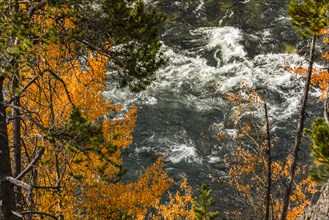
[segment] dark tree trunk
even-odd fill
[[[13,103],[11,103],[15,106],[12,111],[13,123],[12,121],[13,147],[13,176],[15,177],[19,175],[21,171],[21,140],[20,135],[21,137],[20,126],[20,112],[18,108],[15,107],[21,107],[20,106],[20,100],[18,96],[13,98]],[[12,84],[13,88],[12,87],[14,93],[17,88],[18,88],[18,76],[14,76]]]
[[[4,77],[0,77],[0,201],[1,205],[0,210],[0,220],[11,220],[16,219],[14,215],[10,212],[15,210],[15,206],[16,206],[14,190],[12,184],[8,182],[5,178],[12,175],[10,156],[10,151],[9,146],[7,129],[6,114],[6,109],[4,103],[3,91],[3,87]]]
[[[284,202],[281,215],[281,220],[286,220],[289,204],[290,196],[292,188],[293,181],[294,181],[297,162],[298,153],[300,149],[300,146],[302,134],[304,128],[304,124],[306,109],[307,100],[308,96],[311,78],[314,60],[315,45],[316,39],[316,34],[313,34],[310,48],[310,52],[309,63],[307,79],[305,85],[304,91],[301,104],[301,108],[299,114],[299,118],[298,122],[294,148],[292,154],[292,164],[290,168],[290,174],[289,178],[287,182],[287,185],[284,197]]]
[[[266,203],[266,211],[265,220],[269,220],[270,218],[270,210],[271,198],[272,172],[272,167],[271,169],[272,164],[271,145],[270,126],[268,117],[267,104],[266,96],[265,95],[264,101],[265,119],[266,119],[267,143],[268,147],[266,151],[268,163],[267,184]]]
[[[11,104],[15,107],[12,108],[12,119],[13,117],[12,126],[12,136],[13,158],[13,163],[12,167],[13,171],[13,177],[17,177],[21,172],[21,141],[20,122],[21,124],[20,117],[20,109],[19,111],[20,103],[20,99],[18,95],[16,95],[17,91],[19,88],[19,77],[18,64],[19,56],[15,56],[11,63],[11,67],[14,71],[14,74],[12,76],[12,96],[13,100]],[[16,193],[16,204],[17,208],[20,208],[22,204],[22,198],[21,189],[18,185],[13,188]],[[14,11],[15,14],[19,14],[19,1],[15,0]],[[16,46],[19,44],[19,40],[16,36],[13,40],[13,45]]]
[[[16,107],[12,109],[12,115],[13,119],[12,123],[12,127],[13,143],[13,176],[16,177],[21,173],[21,138],[20,123],[21,125],[20,118],[20,111],[18,107],[20,107],[20,100],[19,96],[16,96],[16,90],[18,89],[19,85],[19,76],[18,74],[13,76],[12,85],[13,102],[11,103]],[[20,210],[19,208],[23,205],[22,202],[21,188],[17,186],[15,187],[16,195],[16,201],[18,205],[17,208]]]

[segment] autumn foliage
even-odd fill
[[[159,23],[165,20],[154,11],[148,13],[142,1],[98,1],[99,9],[103,14],[96,19],[98,7],[91,1],[11,1],[0,3],[1,17],[0,28],[4,30],[0,37],[1,55],[2,55],[0,80],[1,86],[0,119],[1,133],[1,158],[8,160],[2,163],[0,199],[5,200],[5,187],[11,190],[11,200],[16,202],[1,201],[0,218],[7,215],[13,220],[17,216],[28,219],[43,219],[47,218],[60,219],[191,219],[199,218],[213,219],[217,217],[218,212],[210,212],[193,199],[192,190],[184,177],[178,191],[170,191],[173,181],[163,170],[164,160],[160,157],[135,181],[121,181],[125,171],[122,168],[121,151],[132,143],[132,134],[137,118],[137,106],[131,106],[127,109],[109,102],[104,93],[108,87],[108,68],[110,63],[115,65],[121,86],[127,86],[136,91],[143,89],[149,84],[155,71],[164,61],[161,55],[158,33]],[[265,207],[265,197],[267,182],[267,166],[272,168],[273,189],[271,195],[271,218],[277,219],[281,211],[282,195],[291,162],[291,155],[285,161],[277,160],[268,164],[263,130],[264,120],[260,117],[263,99],[257,92],[245,86],[245,94],[237,93],[225,98],[236,106],[232,119],[232,127],[237,130],[235,140],[240,143],[225,160],[229,164],[228,183],[236,190],[235,198],[239,199],[242,209],[226,212],[228,216],[233,218],[248,217],[254,219],[263,218]],[[292,202],[288,215],[288,219],[296,219],[310,202],[309,197],[316,192],[314,185],[309,178],[304,178],[305,168],[300,166],[297,170],[298,179],[290,198]],[[327,69],[314,69],[312,83],[319,86],[325,95],[328,90],[329,75]],[[208,197],[211,191],[203,187],[204,198],[198,201],[207,201],[209,207],[214,201]],[[18,175],[13,175],[11,162],[15,166],[20,164],[23,171]],[[306,70],[301,67],[297,67],[292,70],[304,76]],[[215,138],[222,139],[228,135],[222,131]],[[83,16],[89,9],[93,9],[93,16]],[[329,55],[327,51],[323,56],[328,61]],[[323,42],[327,45],[329,40],[326,36]],[[2,154],[6,150],[8,155]]]
[[[111,104],[102,93],[106,88],[106,65],[109,59],[97,54],[90,53],[84,62],[62,50],[61,46],[53,44],[42,49],[44,54],[43,60],[36,69],[26,68],[24,72],[20,73],[22,86],[32,79],[36,80],[26,89],[25,94],[21,99],[23,120],[24,146],[25,164],[29,162],[41,148],[45,148],[45,152],[32,174],[26,177],[27,182],[32,181],[34,185],[53,186],[52,190],[46,189],[36,189],[28,202],[28,206],[33,205],[34,210],[65,216],[65,219],[79,219],[87,216],[100,219],[109,218],[116,219],[123,215],[140,216],[146,216],[148,208],[157,205],[162,195],[172,185],[172,180],[163,172],[161,158],[156,162],[138,182],[125,184],[117,181],[121,168],[120,149],[127,147],[132,141],[131,133],[135,125],[136,117],[136,107],[133,107],[125,113],[121,111],[121,107]],[[112,120],[109,116],[119,114],[123,115]],[[64,61],[63,57],[72,58]],[[43,74],[36,76],[35,72]]]
[[[242,219],[247,216],[253,219],[262,219],[265,215],[266,196],[268,179],[267,174],[269,164],[268,161],[268,146],[266,141],[266,132],[263,130],[265,122],[263,108],[263,103],[264,97],[254,90],[245,85],[243,91],[231,96],[227,96],[227,100],[236,105],[235,111],[233,114],[233,125],[237,131],[235,137],[236,143],[241,143],[234,149],[232,149],[232,153],[226,156],[225,160],[229,167],[228,175],[229,175],[228,183],[236,190],[232,197],[239,204],[239,208],[235,210],[227,210],[226,215],[234,219]],[[270,199],[270,215],[272,219],[278,219],[281,213],[283,201],[283,197],[286,181],[289,176],[289,169],[291,165],[291,157],[289,154],[285,160],[274,160],[271,164],[271,179],[272,183]],[[298,180],[295,181],[294,191],[290,197],[291,201],[287,219],[297,219],[302,213],[306,206],[310,204],[310,197],[317,191],[314,183],[307,177],[307,171],[306,167],[302,166],[297,169]],[[272,151],[275,147],[278,141],[278,137],[273,137],[271,145]],[[226,138],[227,135],[220,134],[221,138]]]
[[[322,94],[321,98],[322,100],[326,98],[326,93],[328,92],[329,86],[329,72],[328,68],[326,66],[327,62],[329,59],[329,51],[325,50],[322,55],[322,59],[324,59],[320,62],[325,65],[321,66],[313,67],[312,71],[311,84],[321,89],[321,94]],[[307,69],[307,68],[302,65],[299,66],[289,67],[286,68],[293,73],[295,73],[303,77],[306,77]],[[324,48],[329,44],[329,34],[328,30],[321,30],[319,34],[319,37],[321,37]]]
[[[195,214],[193,210],[193,208],[195,204],[194,200],[192,196],[192,190],[191,186],[188,185],[187,180],[188,179],[184,178],[183,179],[178,190],[174,193],[169,193],[169,201],[164,204],[159,204],[155,207],[156,211],[156,213],[151,215],[151,219],[154,220],[158,220],[185,219],[195,219]]]
[[[69,8],[63,7],[59,8],[46,5],[44,14],[35,14],[32,19],[37,30],[35,38],[44,40],[34,45],[28,44],[25,49],[21,47],[14,48],[12,52],[17,58],[17,73],[12,77],[6,78],[5,84],[8,85],[5,99],[10,100],[16,96],[20,96],[20,106],[9,106],[20,110],[22,154],[22,167],[30,167],[28,172],[21,180],[31,187],[19,189],[22,199],[19,205],[21,213],[28,219],[42,219],[46,216],[54,218],[75,219],[142,219],[149,214],[149,209],[159,207],[162,195],[169,189],[173,182],[163,170],[163,161],[161,157],[135,182],[121,182],[121,177],[124,173],[122,167],[121,150],[132,144],[132,134],[137,117],[137,109],[135,105],[126,110],[119,105],[113,105],[102,93],[106,91],[108,78],[107,71],[111,57],[101,51],[93,51],[87,47],[83,48],[71,39],[60,38],[63,30],[67,36],[76,34],[74,16],[69,19],[67,14],[71,13]],[[17,76],[19,84],[16,88],[10,90],[11,80]],[[9,140],[13,139],[11,124],[8,124]],[[18,10],[24,11],[26,6],[23,2]],[[30,166],[36,157],[36,162]],[[53,18],[62,18],[57,20]]]

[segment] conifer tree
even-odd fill
[[[292,0],[289,5],[288,9],[288,13],[291,18],[292,24],[299,32],[302,37],[306,37],[311,36],[310,52],[309,56],[308,65],[307,77],[303,94],[301,104],[300,112],[299,112],[297,128],[295,139],[295,142],[292,154],[292,162],[286,190],[284,197],[284,202],[281,216],[281,220],[285,220],[287,218],[287,214],[292,186],[295,176],[297,161],[298,153],[300,149],[301,140],[305,117],[306,112],[305,112],[308,96],[311,79],[313,68],[315,49],[316,42],[317,36],[322,29],[328,25],[328,10],[329,8],[327,0],[305,0],[301,2],[296,0]]]
[[[297,0],[291,0],[288,9],[288,13],[291,18],[292,25],[297,29],[302,37],[306,37],[311,36],[315,33],[318,33],[328,25],[328,2],[325,0],[303,0],[302,2]]]
[[[195,205],[193,209],[195,216],[196,219],[199,220],[212,220],[216,219],[219,214],[219,212],[217,211],[212,211],[211,212],[210,207],[214,205],[215,203],[214,199],[211,196],[212,190],[207,188],[207,186],[206,184],[202,184],[202,185],[198,190],[198,195],[195,199]]]
[[[321,180],[329,177],[329,124],[328,126],[323,118],[316,118],[312,123],[312,129],[305,129],[305,133],[309,135],[311,137],[312,143],[311,150],[312,148],[312,156],[314,157],[315,163],[317,167],[322,166],[322,170],[317,168],[314,168],[310,170],[311,174],[311,177],[317,180]]]

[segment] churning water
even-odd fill
[[[225,193],[225,189],[211,183],[212,179],[225,175],[225,171],[220,163],[224,155],[231,149],[235,147],[233,142],[219,142],[211,138],[203,137],[222,130],[234,136],[235,130],[231,127],[225,127],[224,123],[229,120],[232,112],[231,106],[224,100],[224,95],[239,91],[244,83],[253,88],[267,91],[269,115],[272,122],[272,130],[283,140],[282,151],[288,152],[291,146],[292,135],[295,126],[297,109],[299,105],[303,82],[299,77],[286,71],[284,65],[299,65],[304,62],[304,57],[293,53],[287,53],[288,48],[298,47],[303,50],[302,45],[297,45],[298,39],[296,34],[292,29],[286,13],[287,0],[182,0],[178,1],[170,0],[147,1],[156,5],[168,16],[170,22],[163,28],[162,39],[164,44],[165,56],[169,58],[169,63],[158,71],[154,83],[141,93],[136,94],[114,87],[108,91],[107,95],[112,101],[129,106],[134,103],[139,106],[137,126],[134,133],[134,142],[128,149],[123,152],[125,167],[129,170],[127,178],[134,178],[144,172],[144,167],[150,165],[160,155],[164,156],[166,163],[165,168],[172,177],[177,178],[183,174],[187,176],[191,185],[196,186],[204,182],[210,184],[214,190],[215,194],[222,196],[216,198],[217,202]],[[319,92],[313,89],[313,97],[317,97]]]

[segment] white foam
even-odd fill
[[[196,7],[195,12],[197,12],[203,9],[204,4],[205,4],[204,0],[200,0],[199,5]]]
[[[235,138],[237,136],[238,132],[238,130],[236,129],[225,129],[225,133],[233,138]]]
[[[166,156],[166,160],[167,160],[173,163],[178,163],[182,161],[191,162],[196,162],[200,163],[201,161],[196,152],[196,150],[194,146],[189,146],[185,144],[179,144],[181,145],[172,146],[171,149],[170,153]]]
[[[139,93],[132,93],[127,90],[122,90],[115,87],[110,89],[106,94],[111,101],[122,103],[123,102],[127,105],[134,103],[146,105],[156,105],[163,99],[198,112],[203,112],[215,109],[232,113],[232,109],[226,109],[226,102],[223,97],[227,94],[240,91],[244,83],[255,89],[268,91],[268,108],[270,117],[273,121],[273,127],[277,122],[286,120],[297,112],[304,83],[298,76],[287,71],[284,65],[293,65],[298,66],[304,61],[303,57],[292,54],[261,54],[249,59],[242,45],[243,33],[240,29],[232,27],[203,27],[190,32],[194,37],[193,41],[200,41],[201,46],[187,50],[174,50],[166,47],[165,55],[171,59],[168,64],[157,72],[156,79],[146,90]],[[181,133],[176,136],[162,137],[157,137],[155,143],[161,143],[161,146],[152,146],[153,150],[164,155],[170,161],[174,163],[181,161],[196,162],[199,158],[194,144],[186,133]],[[217,65],[209,64],[203,52],[212,53],[217,60]],[[264,36],[271,37],[271,33],[268,30],[264,32]],[[319,95],[319,90],[313,90],[312,95]],[[233,136],[237,134],[234,130],[227,130]],[[215,124],[222,121],[214,121]],[[260,112],[259,117],[263,117]]]
[[[208,162],[210,163],[214,163],[212,164],[216,163],[221,162],[223,159],[217,156],[210,156]]]
[[[242,32],[237,28],[225,26],[226,27],[204,27],[191,31],[191,35],[200,35],[204,36],[204,37],[207,42],[205,48],[209,50],[209,49],[220,48],[221,58],[224,63],[226,63],[234,57],[244,58],[247,54],[243,47],[240,43],[243,39]]]
[[[230,27],[218,27],[214,28],[199,28],[192,31],[196,39],[200,38],[204,41],[204,45],[199,51],[186,53],[186,51],[178,52],[166,47],[165,56],[170,58],[168,65],[158,71],[156,81],[144,91],[137,93],[132,93],[127,90],[118,89],[115,86],[106,92],[106,96],[112,101],[126,104],[137,103],[148,105],[156,105],[158,102],[158,96],[169,92],[172,100],[179,100],[185,105],[197,111],[207,111],[214,108],[220,109],[223,104],[222,96],[230,92],[238,91],[241,87],[242,83],[246,83],[253,88],[261,87],[273,91],[281,96],[284,101],[280,106],[274,106],[278,110],[273,112],[274,116],[288,117],[295,112],[293,104],[287,103],[295,103],[298,98],[302,81],[298,81],[295,75],[288,72],[284,67],[288,62],[297,66],[302,62],[303,58],[297,55],[285,54],[262,54],[257,56],[252,59],[248,59],[242,45],[239,43],[242,39],[242,31],[236,28]],[[208,64],[205,58],[199,55],[201,50],[206,51],[215,49],[222,50],[219,58],[224,64],[219,67],[215,67]],[[232,57],[238,57],[242,59],[228,62]]]
[[[202,163],[202,160],[198,154],[196,148],[195,144],[190,138],[187,132],[183,128],[181,131],[177,132],[177,134],[169,136],[163,134],[157,133],[144,140],[149,145],[148,147],[144,146],[138,147],[137,148],[136,152],[147,152],[152,151],[157,153],[155,154],[160,154],[164,156],[165,160],[174,163],[186,162],[191,163]]]

